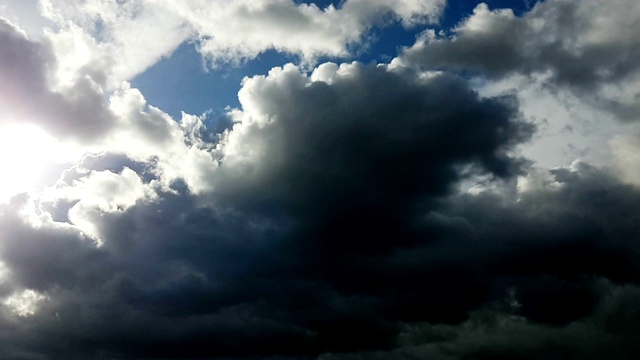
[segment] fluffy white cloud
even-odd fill
[[[72,1],[44,0],[40,2],[43,15],[55,22],[57,26],[47,32],[47,36],[54,45],[54,51],[61,62],[58,69],[59,80],[63,82],[73,81],[76,77],[88,73],[94,77],[103,77],[112,84],[129,79],[152,65],[162,57],[169,54],[192,34],[185,21],[165,5],[155,1],[138,0],[130,1],[76,0]]]
[[[256,1],[252,0],[215,3],[203,1],[181,2],[166,2],[168,6],[184,17],[196,30],[201,39],[201,51],[214,62],[221,61],[234,61],[241,58],[251,58],[269,49],[273,49],[299,55],[306,61],[313,61],[316,57],[324,55],[342,57],[348,56],[351,45],[357,45],[372,26],[387,20],[388,17],[402,21],[405,26],[436,21],[446,2],[442,0],[388,0],[382,1],[346,0],[338,9],[332,6],[322,9],[313,4],[295,4],[289,0]]]
[[[406,26],[436,21],[444,8],[445,0],[389,0],[372,2],[360,0],[347,0],[337,8],[331,5],[322,10],[313,4],[297,4],[290,0],[263,0],[217,1],[193,0],[180,2],[163,0],[137,0],[120,2],[100,0],[80,1],[42,0],[41,5],[43,15],[58,25],[47,33],[61,62],[58,71],[59,80],[63,82],[73,81],[80,74],[91,73],[94,77],[113,77],[112,81],[126,80],[141,72],[171,52],[181,43],[189,39],[198,41],[200,52],[215,65],[221,62],[234,62],[254,57],[265,51],[272,49],[300,56],[304,62],[313,63],[318,56],[347,57],[353,48],[359,45],[370,28],[391,21],[399,21]]]

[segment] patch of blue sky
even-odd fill
[[[234,65],[220,66],[214,69],[206,69],[194,43],[184,43],[174,51],[170,57],[164,58],[143,73],[131,80],[132,85],[141,90],[150,105],[156,106],[167,112],[175,119],[180,119],[182,111],[198,115],[208,112],[208,118],[215,119],[224,114],[226,107],[236,108],[240,106],[237,96],[243,77],[259,74],[265,74],[272,68],[290,62],[298,62],[297,56],[271,50],[263,53],[256,58]],[[353,57],[347,59],[321,58],[319,62],[332,61],[338,62],[357,60],[366,63],[376,63],[387,62],[397,55],[400,48],[413,45],[417,36],[427,28],[423,26],[418,26],[408,29],[397,23],[381,27],[376,27],[367,34],[363,44],[353,48]],[[511,8],[516,15],[521,15],[536,3],[532,0],[487,0],[483,1],[449,0],[439,24],[429,27],[447,32],[459,22],[472,14],[473,10],[479,3],[484,2],[492,9],[503,8]],[[297,3],[314,3],[320,8],[325,8],[331,4],[339,8],[342,1],[323,0],[319,1],[297,1]]]
[[[520,16],[525,12],[531,9],[539,1],[533,0],[485,0],[481,1],[471,0],[448,0],[444,13],[439,25],[439,29],[448,30],[455,26],[458,22],[472,14],[474,9],[478,4],[483,3],[487,4],[490,10],[505,8],[511,8],[516,16]]]
[[[149,104],[160,108],[176,119],[180,118],[182,112],[199,115],[210,111],[209,117],[214,118],[222,114],[227,106],[236,108],[240,106],[237,96],[243,77],[255,74],[265,74],[272,68],[294,60],[294,57],[271,50],[261,54],[256,58],[237,65],[220,66],[213,69],[206,66],[194,43],[184,43],[176,49],[170,57],[164,58],[146,71],[131,80],[132,85],[141,90]]]
[[[304,4],[309,4],[313,3],[314,4],[319,8],[323,9],[329,6],[330,5],[332,5],[337,8],[345,1],[343,0],[317,0],[313,1],[299,0],[294,0],[294,3],[299,4],[306,3]]]

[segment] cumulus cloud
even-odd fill
[[[268,2],[66,2],[42,1],[44,12],[60,26],[36,42],[6,20],[0,24],[0,59],[2,122],[32,122],[59,140],[75,140],[83,156],[66,167],[51,186],[36,193],[15,195],[0,208],[0,358],[17,359],[194,358],[297,359],[467,359],[580,357],[634,359],[640,352],[637,346],[640,286],[640,197],[633,153],[638,145],[633,134],[622,134],[610,143],[618,167],[598,167],[581,160],[550,169],[522,156],[522,146],[538,135],[530,114],[553,116],[555,108],[542,110],[526,95],[503,92],[495,81],[515,73],[545,80],[569,91],[593,89],[601,95],[636,72],[632,54],[607,73],[596,59],[586,59],[595,42],[620,55],[634,41],[614,31],[620,43],[599,37],[611,17],[622,16],[616,1],[601,20],[588,20],[581,11],[598,2],[545,1],[519,19],[508,11],[489,11],[484,5],[454,30],[454,36],[428,35],[391,64],[323,63],[306,72],[306,66],[285,65],[242,80],[238,109],[226,109],[222,126],[206,126],[205,117],[186,114],[177,120],[147,102],[141,91],[124,82],[110,80],[139,72],[188,37],[198,36],[204,54],[217,61],[251,57],[270,48],[301,55],[304,60],[321,55],[343,56],[374,25],[393,19],[407,26],[435,19],[444,4],[436,1],[348,1],[324,8],[281,0]],[[535,55],[538,51],[575,56],[573,64]],[[170,29],[177,30],[164,44],[140,44]],[[504,58],[497,60],[481,56],[489,39]],[[455,71],[476,70],[487,81],[482,86]],[[595,72],[583,79],[570,76],[572,64]],[[572,125],[571,111],[558,102],[565,125]],[[497,33],[517,27],[515,43]],[[124,31],[142,31],[139,39],[126,40]],[[273,36],[293,29],[301,38]],[[539,26],[545,26],[550,41],[544,44]],[[116,70],[143,55],[146,60]],[[66,63],[66,48],[77,63]],[[166,16],[167,23],[149,24]]]
[[[3,236],[5,262],[12,273],[13,288],[44,292],[51,298],[34,316],[43,321],[55,313],[72,328],[97,321],[113,311],[119,314],[108,326],[96,326],[86,356],[97,356],[101,352],[139,356],[213,356],[229,354],[268,354],[296,339],[301,345],[287,351],[302,354],[326,348],[356,349],[335,332],[338,328],[363,329],[370,310],[376,309],[380,300],[369,294],[336,289],[361,279],[361,265],[340,284],[329,282],[333,272],[344,269],[343,261],[362,245],[365,254],[393,248],[396,241],[406,246],[418,240],[402,218],[424,201],[448,194],[456,182],[474,172],[508,178],[520,172],[523,163],[509,151],[530,136],[532,127],[520,119],[513,98],[480,99],[462,79],[446,75],[418,79],[414,73],[355,63],[342,65],[324,64],[310,77],[291,64],[245,81],[240,95],[243,107],[229,114],[236,124],[208,146],[200,140],[204,129],[197,119],[185,117],[181,124],[167,122],[162,113],[146,107],[139,93],[129,88],[111,99],[111,108],[122,127],[112,131],[141,127],[140,140],[126,140],[132,147],[118,156],[105,154],[85,158],[82,164],[65,173],[57,185],[40,198],[38,210],[29,210],[30,199],[22,197],[4,210],[4,221],[12,230]],[[223,332],[236,334],[241,343],[251,342],[251,352],[221,340],[216,353],[203,345]],[[69,354],[50,342],[49,326],[44,326],[31,345]],[[289,313],[286,303],[309,291],[310,303],[299,314]],[[371,335],[384,340],[392,323],[376,320]],[[114,328],[129,328],[130,350],[123,349]],[[354,301],[369,309],[354,317],[341,315]],[[325,268],[321,255],[335,251],[335,264]],[[150,338],[139,332],[150,326],[163,329]],[[276,299],[266,282],[281,290],[286,302]],[[175,178],[169,175],[171,166],[187,167]],[[377,229],[367,229],[367,222],[386,218]],[[170,345],[153,350],[143,350],[159,340]],[[371,231],[384,232],[390,237],[379,242]],[[142,153],[136,150],[136,141],[152,146]],[[169,349],[181,344],[193,346],[178,353]],[[190,303],[191,296],[201,297],[202,304]],[[310,274],[296,280],[286,274]],[[80,302],[85,310],[79,313],[72,310]],[[30,214],[28,223],[21,220],[21,214]],[[171,146],[153,144],[168,139]],[[449,138],[446,150],[441,138]],[[395,240],[395,233],[407,235]]]
[[[48,46],[28,39],[25,33],[6,20],[0,18],[0,43],[3,49],[0,59],[0,72],[3,84],[0,88],[0,124],[26,122],[36,123],[56,137],[78,139],[94,139],[109,128],[114,121],[113,115],[105,108],[100,87],[90,78],[81,78],[68,88],[60,91],[52,90],[49,82],[50,68],[55,65],[56,59]]]
[[[406,26],[428,22],[435,22],[444,8],[445,0],[422,0],[418,1],[396,0],[377,1],[373,3],[361,0],[349,0],[344,2],[337,8],[332,5],[322,9],[314,4],[296,4],[288,0],[274,1],[243,1],[221,4],[199,2],[191,3],[179,3],[171,2],[171,7],[184,16],[195,28],[201,39],[201,52],[215,62],[251,58],[269,49],[300,55],[304,60],[311,61],[319,56],[343,57],[350,53],[350,46],[358,43],[372,26],[389,19],[399,20]]]
[[[527,139],[533,128],[520,120],[514,98],[505,97],[481,100],[462,79],[446,75],[435,75],[429,79],[419,79],[414,72],[393,71],[383,66],[367,66],[357,63],[340,65],[328,63],[321,65],[309,78],[292,65],[274,69],[266,76],[258,76],[246,80],[239,96],[243,109],[232,114],[236,124],[221,141],[221,172],[238,171],[242,173],[225,175],[240,178],[229,183],[233,188],[264,186],[270,188],[270,196],[280,197],[279,192],[301,204],[314,204],[332,199],[363,199],[388,186],[411,197],[425,185],[429,194],[445,193],[449,185],[462,176],[456,167],[475,166],[478,171],[488,171],[500,177],[506,177],[518,172],[519,160],[511,158],[509,151],[514,145]],[[329,197],[307,189],[315,184],[322,177],[328,190],[334,188],[339,192]],[[393,186],[398,177],[402,178],[403,186]],[[220,192],[231,194],[236,190],[224,188]],[[375,201],[386,202],[381,192]]]
[[[371,2],[359,0],[348,0],[335,7],[320,8],[314,4],[298,3],[291,0],[191,1],[182,2],[137,0],[131,1],[71,1],[47,0],[41,2],[42,15],[57,25],[47,33],[52,42],[59,58],[65,60],[58,70],[58,75],[63,82],[73,78],[77,72],[102,72],[107,82],[111,76],[117,81],[130,79],[169,54],[185,41],[195,41],[204,57],[214,65],[251,59],[268,50],[274,50],[299,56],[304,62],[311,64],[320,56],[345,57],[361,44],[367,33],[373,26],[399,21],[405,26],[436,22],[444,8],[445,0],[390,0]]]
[[[494,305],[472,313],[464,323],[455,326],[425,323],[406,325],[398,337],[398,347],[390,351],[369,352],[362,354],[325,354],[318,359],[343,360],[365,358],[387,360],[425,358],[443,360],[466,359],[498,359],[503,358],[554,359],[566,356],[584,359],[599,359],[603,357],[614,357],[618,359],[634,359],[639,349],[634,339],[638,329],[627,321],[637,317],[638,287],[629,285],[619,286],[601,280],[595,285],[602,297],[592,316],[567,325],[554,327],[530,322],[525,318],[509,310],[509,306]],[[622,313],[626,314],[623,320]]]
[[[552,0],[538,3],[521,17],[516,17],[511,9],[490,10],[486,4],[478,5],[471,16],[452,29],[451,34],[437,33],[432,30],[426,31],[417,43],[403,52],[401,58],[404,63],[421,67],[466,71],[489,77],[498,77],[515,74],[542,76],[545,83],[567,87],[581,96],[586,96],[593,101],[593,93],[597,94],[595,100],[624,119],[636,119],[638,115],[637,90],[634,86],[640,75],[640,43],[635,35],[640,29],[640,22],[635,14],[640,10],[637,3],[623,0],[611,1],[592,0],[576,2],[561,0]]]
[[[3,341],[36,350],[53,358],[111,356],[180,358],[258,356],[321,356],[328,359],[367,355],[390,358],[423,353],[444,358],[521,354],[533,349],[546,356],[545,339],[568,338],[558,343],[559,351],[569,351],[602,333],[612,340],[599,349],[610,349],[629,335],[596,322],[610,292],[602,291],[599,278],[612,284],[637,283],[637,216],[638,190],[589,165],[578,163],[534,179],[524,173],[528,165],[513,154],[513,147],[530,137],[533,128],[520,118],[514,98],[480,98],[463,79],[443,73],[421,78],[412,70],[368,65],[327,63],[308,76],[292,65],[272,70],[269,74],[246,79],[240,94],[242,108],[229,114],[236,123],[211,147],[191,143],[205,130],[195,119],[183,118],[184,148],[197,149],[209,160],[193,164],[192,173],[162,184],[162,161],[134,160],[125,155],[94,155],[66,174],[47,200],[19,197],[2,209],[2,257],[10,274],[5,293],[6,329],[15,329],[21,340],[6,334]],[[8,304],[27,290],[48,298],[22,317],[30,320],[30,333]],[[438,346],[399,343],[409,329],[425,322],[435,325]],[[460,181],[477,174],[489,174],[498,187],[463,195],[455,191]],[[474,315],[508,296],[507,315]],[[502,333],[514,336],[505,346],[495,343]],[[538,334],[539,345],[527,343],[528,334]],[[123,117],[153,116],[138,111]],[[37,210],[30,205],[35,200],[41,203]]]
[[[633,330],[617,320],[627,303],[633,303],[634,289],[637,282],[638,190],[593,167],[578,162],[571,167],[557,169],[513,193],[509,185],[475,194],[433,193],[428,181],[422,190],[431,200],[418,196],[389,204],[389,209],[356,194],[347,203],[311,203],[302,207],[290,198],[261,195],[272,191],[263,183],[245,190],[267,205],[225,201],[226,207],[200,207],[198,198],[175,186],[173,191],[156,190],[157,197],[114,211],[101,211],[90,219],[103,242],[100,247],[76,224],[52,222],[46,213],[37,217],[25,196],[2,208],[2,227],[11,230],[2,234],[2,258],[10,272],[7,300],[26,290],[49,296],[31,316],[31,332],[19,340],[5,336],[4,342],[17,343],[63,358],[79,354],[88,357],[112,356],[177,358],[322,354],[324,358],[355,358],[374,354],[380,358],[410,358],[410,354],[431,354],[453,359],[469,356],[527,355],[543,359],[553,351],[568,352],[592,346],[596,355],[609,350],[628,356],[634,353]],[[330,186],[319,181],[301,184],[308,192],[333,198],[343,183]],[[385,183],[372,193],[386,200],[405,180],[399,176],[394,184]],[[7,319],[4,328],[22,329],[23,323]],[[124,165],[108,165],[114,172],[121,168],[123,180],[130,176]],[[102,185],[115,174],[95,173]],[[369,170],[370,184],[386,176]],[[294,183],[288,183],[292,195],[300,194]],[[276,177],[285,182],[289,175],[281,171]],[[99,158],[86,163],[87,167],[99,165]],[[401,347],[379,354],[375,349]],[[372,353],[344,354],[368,349]],[[546,345],[553,340],[556,347],[550,350]],[[432,324],[421,330],[421,321]],[[113,158],[111,164],[127,162]]]
[[[638,271],[634,263],[637,258],[637,242],[628,235],[637,233],[635,199],[638,195],[637,189],[620,183],[609,175],[587,165],[577,163],[569,167],[554,170],[552,176],[532,187],[520,191],[517,201],[507,193],[491,191],[449,198],[444,207],[431,212],[423,223],[434,241],[423,251],[413,248],[400,252],[402,260],[395,263],[410,267],[417,282],[416,270],[437,266],[447,267],[446,274],[467,273],[465,280],[440,284],[435,279],[443,274],[442,270],[431,269],[432,277],[421,277],[426,299],[414,307],[433,307],[434,297],[446,297],[436,310],[441,312],[453,309],[452,297],[483,293],[488,296],[484,301],[468,307],[467,315],[451,324],[433,321],[405,323],[390,350],[349,353],[326,353],[320,359],[407,359],[422,358],[445,359],[485,359],[508,358],[546,359],[567,356],[585,359],[597,359],[607,356],[623,359],[633,359],[639,350],[635,341],[639,329],[628,322],[637,317]],[[419,310],[412,309],[413,319]],[[394,283],[397,292],[401,285]]]
[[[0,0],[0,12],[2,12],[2,16],[26,31],[30,37],[43,37],[42,29],[46,28],[54,24],[40,15],[39,0]]]
[[[18,28],[6,20],[0,20],[0,44],[4,50],[0,56],[0,72],[3,82],[0,88],[0,125],[32,124],[37,126],[56,139],[74,142],[84,150],[100,151],[106,148],[117,151],[124,149],[133,156],[148,157],[181,142],[180,137],[184,135],[180,125],[159,109],[148,105],[139,90],[132,88],[125,82],[120,83],[108,93],[106,85],[96,81],[97,74],[80,74],[69,83],[60,85],[55,78],[55,69],[62,60],[51,49],[56,47],[45,41],[32,41]]]
[[[64,83],[84,74],[90,74],[94,77],[102,77],[102,81],[112,85],[131,78],[157,62],[162,56],[166,56],[193,34],[183,19],[161,2],[137,0],[133,1],[68,1],[46,0],[40,2],[42,15],[57,24],[47,31],[47,37],[54,45],[54,49],[58,58],[64,62],[58,65],[57,74],[59,81]]]

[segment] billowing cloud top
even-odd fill
[[[444,1],[347,1],[328,6],[284,1],[31,1],[20,8],[15,1],[3,0],[0,9],[7,14],[0,24],[0,167],[0,359],[438,359],[637,359],[640,355],[640,189],[637,81],[640,71],[636,30],[640,17],[635,1],[547,0],[517,13],[480,4],[452,29],[438,29],[437,20],[449,9]],[[127,82],[187,41],[194,41],[210,71],[239,64],[269,50],[295,56],[264,74],[248,74],[240,84],[238,108],[227,107],[213,120],[209,113],[173,118],[159,107],[148,105],[144,93]],[[366,35],[391,23],[425,31],[388,63],[344,62],[373,40]],[[39,8],[40,16],[25,20],[27,7]]]

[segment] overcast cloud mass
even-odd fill
[[[503,9],[479,2],[472,12],[452,15],[446,0],[346,0],[330,4],[287,0],[187,1],[153,0],[0,0],[0,241],[0,360],[124,359],[224,359],[327,360],[640,359],[640,37],[640,3],[634,0],[550,0],[524,3]],[[283,62],[266,73],[247,73],[237,94],[240,105],[174,118],[130,82],[187,43],[195,47],[207,72],[224,71],[276,52]],[[420,33],[411,44],[397,42],[395,58],[380,63],[357,61],[381,39],[384,30]],[[447,16],[456,16],[452,29],[440,26]]]

